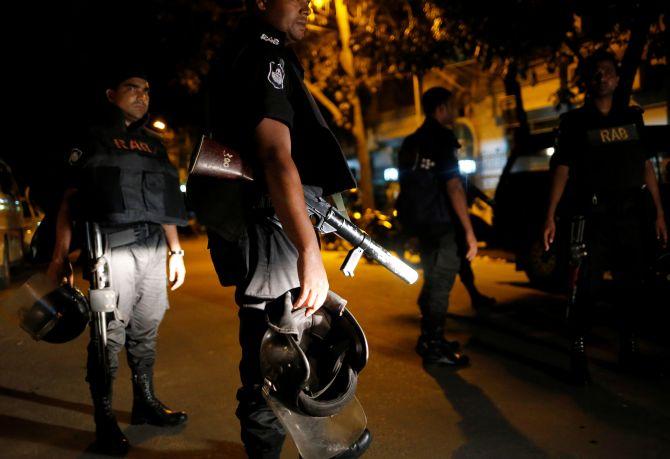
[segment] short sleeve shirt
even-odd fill
[[[321,115],[319,109],[303,83],[303,70],[293,50],[285,46],[285,35],[266,24],[251,23],[238,39],[239,44],[231,47],[226,58],[213,82],[214,135],[216,139],[228,144],[242,152],[256,170],[258,165],[255,155],[245,153],[255,151],[254,139],[256,126],[265,118],[272,119],[286,125],[290,129],[292,159],[296,165],[303,184],[318,186],[328,194],[354,187],[355,183],[345,160],[340,146]],[[258,173],[256,178],[260,187],[264,187]]]

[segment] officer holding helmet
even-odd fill
[[[329,291],[329,284],[322,260],[317,237],[306,210],[303,187],[319,195],[329,195],[355,187],[355,183],[339,145],[303,82],[303,68],[289,45],[304,39],[310,9],[308,0],[248,0],[248,20],[229,42],[230,46],[221,62],[213,68],[211,85],[214,139],[234,148],[254,170],[255,182],[236,190],[239,185],[223,181],[208,183],[189,182],[189,197],[194,199],[199,219],[207,219],[210,253],[221,284],[236,286],[236,301],[239,306],[241,357],[240,370],[242,386],[237,393],[241,435],[247,454],[252,458],[278,458],[285,438],[284,429],[262,395],[264,380],[260,366],[261,341],[268,329],[265,313],[274,305],[282,306],[286,302],[300,314],[311,315],[323,305]],[[347,453],[356,456],[366,447],[355,443]]]
[[[67,268],[67,256],[73,236],[73,221],[96,223],[104,237],[111,274],[111,287],[116,295],[116,310],[107,317],[107,357],[109,378],[100,378],[94,333],[88,350],[87,377],[93,399],[97,446],[103,453],[122,454],[128,450],[128,440],[120,430],[112,410],[112,382],[118,366],[118,353],[125,345],[129,365],[132,371],[133,397],[132,424],[148,423],[162,426],[183,424],[187,419],[186,413],[169,409],[156,398],[153,389],[153,373],[158,328],[168,306],[166,283],[166,264],[172,291],[179,288],[185,279],[184,252],[180,245],[176,225],[186,225],[185,209],[176,170],[170,163],[160,138],[145,127],[149,105],[149,83],[142,69],[129,67],[116,72],[108,81],[105,93],[108,103],[102,118],[92,125],[73,147],[68,156],[70,173],[69,184],[58,213],[56,243],[48,274],[55,281],[65,276],[72,285],[72,274]]]
[[[568,319],[573,336],[571,359],[571,372],[576,383],[587,383],[589,379],[585,349],[585,335],[588,329],[593,304],[600,295],[605,271],[611,272],[617,293],[615,297],[621,326],[620,364],[623,368],[634,369],[639,366],[639,349],[635,335],[639,313],[635,308],[644,298],[643,280],[645,267],[644,248],[644,188],[651,196],[655,209],[655,232],[660,244],[667,244],[667,229],[656,176],[644,143],[642,110],[638,107],[616,105],[614,96],[619,82],[617,59],[611,54],[600,50],[588,60],[586,70],[588,91],[585,105],[562,116],[557,143],[557,150],[552,159],[553,173],[549,205],[544,232],[544,243],[547,250],[554,240],[556,229],[554,218],[557,207],[568,182],[575,191],[570,213],[584,218],[586,254],[577,283],[577,303],[571,306]]]

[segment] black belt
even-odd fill
[[[108,245],[110,249],[128,245],[147,238],[156,230],[159,225],[152,223],[138,223],[129,225],[109,227],[101,227],[101,231],[106,237]]]

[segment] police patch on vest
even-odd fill
[[[268,80],[274,88],[279,89],[283,89],[284,85],[285,72],[284,69],[284,62],[281,58],[278,63],[271,61],[268,76]]]
[[[75,148],[74,150],[73,148],[68,158],[68,162],[71,166],[78,162],[81,158],[83,154],[83,152],[79,149]]]
[[[598,146],[631,141],[639,140],[637,128],[636,124],[628,124],[630,125],[619,126],[597,129],[589,130],[587,133],[589,142],[591,145]]]

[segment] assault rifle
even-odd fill
[[[413,284],[418,278],[417,272],[371,239],[369,235],[352,223],[342,214],[322,197],[315,194],[306,188],[304,193],[308,214],[314,218],[313,223],[316,229],[323,234],[333,233],[350,243],[353,247],[346,257],[340,269],[346,277],[353,277],[355,269],[363,254],[377,262],[409,284]],[[189,174],[218,179],[250,181],[254,180],[252,170],[243,160],[238,152],[213,140],[203,136],[195,150]]]
[[[97,379],[102,384],[110,384],[110,379],[109,367],[106,349],[107,345],[107,314],[114,311],[116,307],[116,293],[111,288],[111,274],[109,252],[105,239],[97,223],[84,222],[86,250],[90,270],[89,275],[90,286],[89,299],[91,314],[92,340],[96,349]]]
[[[571,223],[570,235],[569,276],[568,283],[570,294],[568,305],[566,312],[566,317],[569,318],[570,314],[570,309],[576,305],[577,297],[578,283],[582,264],[584,259],[587,255],[586,244],[584,239],[585,217],[579,215],[573,217]]]

